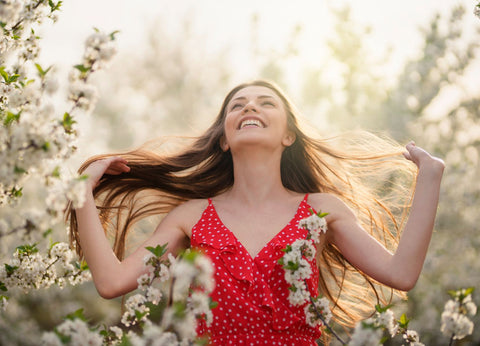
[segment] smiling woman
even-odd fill
[[[108,299],[136,289],[138,277],[144,273],[142,259],[148,251],[144,247],[168,243],[168,251],[175,254],[189,245],[207,254],[214,265],[216,286],[210,297],[219,304],[213,311],[213,322],[209,327],[199,320],[197,329],[198,335],[208,335],[211,345],[241,344],[314,345],[321,334],[321,327],[309,325],[306,318],[305,305],[293,306],[288,299],[289,291],[282,266],[277,261],[284,255],[283,248],[307,236],[299,221],[315,211],[327,212],[328,230],[317,247],[317,256],[310,262],[312,279],[305,281],[306,288],[313,298],[321,294],[332,300],[334,319],[349,326],[370,313],[377,302],[384,299],[382,285],[401,291],[413,288],[420,273],[432,231],[444,163],[410,142],[404,149],[388,140],[365,133],[341,148],[331,139],[309,137],[301,128],[293,105],[275,84],[263,80],[237,86],[228,93],[216,119],[209,129],[182,152],[172,155],[154,153],[144,148],[117,155],[102,155],[88,160],[80,169],[89,176],[86,203],[82,208],[69,210],[72,243],[87,261],[100,294]],[[144,244],[124,260],[125,237],[132,225],[141,218],[156,214],[167,214]],[[415,174],[415,165],[418,169],[416,188],[407,223],[403,229],[402,211],[408,211],[410,192],[396,177],[408,177],[410,186]],[[104,228],[113,227],[116,235],[113,252],[104,234]],[[96,214],[96,202],[100,203],[100,215]]]

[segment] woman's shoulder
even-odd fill
[[[329,193],[311,193],[308,197],[308,202],[317,212],[328,213],[330,218],[336,218],[340,216],[348,216],[355,217],[353,212],[350,208],[339,196]]]
[[[185,233],[189,236],[192,228],[197,222],[201,217],[204,211],[208,205],[208,199],[193,199],[185,202],[179,205],[169,212],[168,217],[172,219],[176,219]]]

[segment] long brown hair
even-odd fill
[[[237,85],[228,93],[214,122],[205,132],[178,154],[159,154],[144,147],[117,155],[127,158],[130,172],[119,175],[104,175],[93,192],[100,212],[100,218],[106,231],[113,233],[115,253],[120,259],[124,257],[127,234],[136,222],[148,216],[168,213],[174,207],[189,199],[213,197],[230,188],[234,183],[232,158],[229,151],[223,151],[219,144],[224,132],[224,122],[226,105],[238,91],[249,86],[261,86],[269,88],[281,98],[286,110],[288,128],[297,135],[295,142],[284,150],[281,159],[281,176],[284,187],[295,192],[308,193],[322,192],[336,195],[355,211],[363,227],[391,251],[396,247],[402,226],[412,196],[415,168],[400,156],[403,148],[389,139],[364,132],[345,135],[328,139],[308,134],[300,127],[297,112],[284,93],[273,83],[261,80]],[[387,300],[383,287],[353,267],[332,243],[326,243],[318,255],[321,292],[335,303],[333,311],[336,320],[343,325],[351,326],[372,311],[373,305]],[[70,223],[70,236],[71,244],[81,256],[75,211],[70,205],[66,213]],[[81,173],[91,162],[113,155],[101,155],[89,159],[80,168]]]

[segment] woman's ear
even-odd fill
[[[288,130],[282,141],[282,143],[285,147],[289,147],[290,146],[295,142],[296,138],[295,132]]]
[[[225,136],[221,136],[220,141],[220,145],[221,149],[225,152],[229,150],[229,146],[226,140]]]

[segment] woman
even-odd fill
[[[333,312],[339,322],[352,326],[375,302],[370,297],[380,299],[378,283],[404,292],[414,287],[423,265],[433,228],[444,164],[413,143],[408,144],[403,158],[399,159],[399,149],[387,141],[366,135],[352,147],[343,151],[336,149],[328,141],[314,139],[301,131],[292,105],[278,87],[266,80],[238,85],[227,96],[213,125],[187,149],[178,155],[160,156],[145,150],[137,150],[118,156],[104,156],[91,159],[81,169],[89,178],[85,206],[71,212],[72,240],[89,265],[97,289],[102,297],[110,298],[122,295],[137,288],[137,279],[144,271],[142,259],[146,254],[145,247],[168,243],[168,251],[176,254],[190,243],[208,254],[215,266],[216,287],[211,298],[218,302],[211,328],[199,327],[199,334],[209,333],[211,344],[247,343],[314,345],[321,331],[306,324],[303,309],[290,305],[287,299],[288,291],[278,260],[282,255],[282,248],[305,234],[298,226],[298,220],[309,215],[309,210],[327,212],[328,230],[317,249],[317,265],[312,268],[315,280],[311,280],[308,288],[312,295],[322,293],[335,302]],[[391,179],[381,193],[375,193],[376,174],[412,172],[410,160],[418,167],[415,191],[408,218],[397,246],[402,223],[398,222],[397,207],[389,202],[403,187]],[[125,237],[130,225],[144,216],[168,212],[149,239],[124,260]],[[103,231],[110,219],[117,219],[114,253]],[[99,218],[93,197],[101,195],[103,207]],[[139,197],[149,195],[148,203]]]

